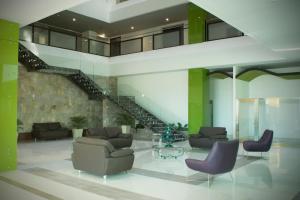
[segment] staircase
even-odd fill
[[[154,115],[136,103],[135,104],[134,98],[126,96],[115,96],[110,94],[97,85],[93,80],[80,70],[72,69],[50,66],[26,48],[26,47],[19,43],[19,60],[23,65],[27,67],[28,71],[35,71],[47,73],[53,73],[62,75],[71,80],[75,84],[88,94],[89,98],[95,100],[101,100],[106,98],[117,105],[136,119],[143,125],[151,130],[156,133],[163,133],[167,125],[166,123],[159,119]],[[184,135],[180,133],[176,137],[175,135],[176,140],[184,140]]]

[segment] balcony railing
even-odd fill
[[[20,31],[20,40],[27,41],[43,45],[62,48],[92,54],[109,57],[117,56],[165,48],[183,45],[187,43],[188,28],[182,25],[168,29],[164,29],[159,33],[148,33],[141,36],[132,36],[131,39],[123,39],[120,37],[111,38],[109,39],[96,36],[92,37],[85,37],[80,33],[69,30],[42,24],[34,24],[24,27]],[[243,33],[223,22],[206,23],[206,41],[242,36]]]

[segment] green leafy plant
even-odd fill
[[[75,116],[70,118],[71,122],[73,128],[80,129],[86,128],[85,127],[87,124],[87,120],[85,116]]]
[[[135,122],[134,118],[129,115],[130,114],[124,113],[118,113],[117,115],[116,122],[120,125],[128,125],[132,127],[134,126],[134,122]]]
[[[23,122],[19,119],[17,119],[17,130],[18,134],[22,129],[23,131]]]
[[[187,131],[188,127],[188,124],[185,124],[184,126],[179,122],[176,124],[174,124],[174,123],[170,125],[174,130],[181,131]]]

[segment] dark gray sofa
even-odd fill
[[[122,131],[120,127],[106,127],[102,128],[89,128],[85,130],[85,135],[86,137],[102,139],[106,140],[111,143],[114,147],[114,148],[118,149],[126,147],[130,147],[132,144],[133,139],[133,135],[131,134],[122,134]]]
[[[222,127],[201,127],[198,134],[193,134],[189,136],[189,143],[191,147],[206,148],[211,148],[216,141],[228,141],[226,128]]]
[[[34,123],[32,127],[32,137],[35,139],[45,140],[58,139],[64,138],[70,136],[71,136],[71,130],[66,128],[63,128],[59,122],[50,122],[46,123]]]
[[[72,159],[73,167],[78,170],[83,170],[95,174],[104,176],[118,173],[124,171],[131,170],[134,160],[134,153],[132,149],[121,149],[117,150],[106,140],[99,139],[93,138],[81,137],[76,139],[73,143],[73,148]]]

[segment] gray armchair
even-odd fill
[[[189,143],[191,147],[206,148],[211,148],[216,141],[228,141],[226,128],[222,127],[201,127],[198,134],[191,134],[189,137]]]
[[[106,127],[102,128],[89,128],[85,130],[85,136],[88,137],[101,139],[106,140],[111,143],[114,147],[115,148],[120,149],[118,148],[130,147],[132,144],[133,139],[133,135],[131,134],[122,134],[122,131],[120,127]]]
[[[203,172],[208,174],[208,182],[209,180],[209,174],[214,175],[229,172],[233,169],[236,161],[239,144],[239,140],[234,140],[230,141],[222,142],[219,141],[215,142],[211,150],[205,160],[187,159],[185,161],[187,166],[192,169],[198,171]]]
[[[100,139],[81,137],[82,138],[77,138],[75,142],[73,142],[73,148],[72,159],[73,167],[78,170],[86,171],[91,173],[100,175],[104,176],[118,173],[124,171],[131,170],[134,160],[134,153],[132,149],[122,149],[116,150],[108,141]]]

